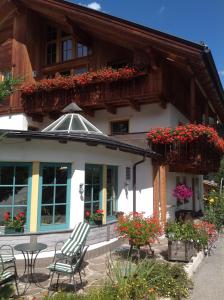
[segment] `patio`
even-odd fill
[[[100,286],[106,277],[107,265],[107,261],[110,253],[120,249],[126,253],[127,253],[129,249],[129,245],[125,243],[120,243],[120,247],[117,243],[113,244],[108,248],[106,253],[97,256],[101,251],[98,249],[87,253],[85,260],[85,277],[83,274],[83,286],[77,283],[77,292],[81,293],[87,289],[92,286]],[[37,260],[36,265],[35,273],[37,274],[37,278],[43,288],[35,286],[34,283],[30,285],[25,295],[22,296],[18,299],[24,299],[28,300],[33,299],[42,299],[48,292],[47,288],[49,284],[48,270],[45,268],[52,262],[52,258],[41,258]],[[158,243],[153,246],[155,253],[156,258],[161,259],[166,259],[167,255],[167,238],[161,238]],[[68,277],[61,277],[59,283],[59,289],[71,290]],[[23,275],[24,267],[24,260],[17,260],[17,265],[19,276]],[[20,280],[19,285],[20,294],[24,291],[25,285],[26,284],[21,281]],[[53,289],[55,286],[57,277],[55,275],[53,283]],[[79,283],[79,279],[76,275],[77,282]]]

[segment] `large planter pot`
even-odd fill
[[[25,232],[24,231],[24,227],[18,228],[9,228],[5,227],[5,234],[17,234]]]
[[[195,253],[194,243],[193,242],[185,241],[168,241],[168,259],[171,261],[176,261],[189,262]]]

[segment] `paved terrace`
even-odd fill
[[[124,243],[120,240],[115,243],[103,248],[92,251],[87,254],[85,260],[85,277],[83,274],[83,286],[80,286],[79,281],[78,275],[76,275],[77,283],[77,292],[81,293],[87,289],[92,286],[96,287],[102,284],[106,277],[107,263],[111,253],[116,249],[124,251],[128,253],[129,245]],[[33,299],[37,300],[42,299],[48,292],[47,288],[49,284],[49,274],[46,268],[52,261],[52,258],[39,258],[36,263],[36,271],[37,277],[40,283],[43,288],[37,287],[33,284],[29,287],[25,295],[21,296],[20,299],[24,299],[29,300]],[[166,259],[167,255],[167,240],[163,237],[158,243],[153,246],[153,249],[157,258]],[[69,277],[60,277],[60,289],[71,290],[71,286],[69,283]],[[20,276],[23,274],[24,266],[23,260],[17,260],[17,264],[18,272]],[[19,289],[21,293],[24,291],[25,283],[21,280],[19,283]],[[53,283],[53,289],[56,284],[57,275],[55,275],[55,279]],[[53,293],[54,291],[50,292]]]

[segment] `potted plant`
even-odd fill
[[[174,188],[173,192],[173,196],[177,198],[177,204],[178,206],[183,204],[189,202],[189,200],[192,196],[193,193],[191,188],[189,188],[186,184],[180,183]]]
[[[6,212],[4,215],[5,230],[5,234],[21,233],[24,232],[24,227],[26,220],[25,214],[24,212],[20,212],[13,218],[11,217],[10,212]]]
[[[148,246],[152,254],[153,252],[151,249],[151,244],[155,242],[162,233],[162,228],[157,219],[150,217],[144,217],[144,213],[133,212],[135,213],[130,213],[126,215],[121,215],[118,219],[117,229],[120,236],[128,239],[131,247],[129,255],[134,245],[138,250],[142,246]]]
[[[214,230],[213,224],[209,224],[201,221],[197,225],[190,222],[186,223],[176,222],[167,224],[165,231],[166,235],[168,239],[168,258],[169,260],[189,262],[194,254],[198,251],[205,248],[208,244],[209,238],[210,233]]]
[[[92,221],[97,225],[102,225],[103,215],[104,215],[103,210],[99,209],[97,210],[96,211],[96,212],[91,214],[90,216],[90,220]]]
[[[1,223],[0,221],[0,235],[6,234],[5,233],[5,225],[3,220]]]

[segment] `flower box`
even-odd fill
[[[189,262],[191,259],[195,254],[195,252],[194,243],[189,241],[173,241],[169,240],[168,243],[168,259],[171,261],[176,261]]]
[[[24,231],[24,227],[18,228],[9,228],[5,227],[5,234],[17,234],[25,232]]]

